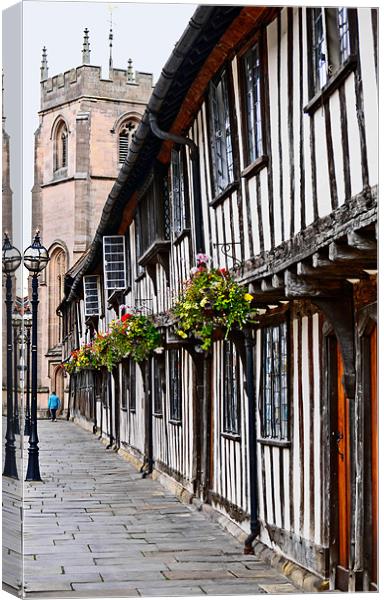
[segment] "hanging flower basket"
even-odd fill
[[[183,289],[173,309],[173,315],[177,322],[176,333],[182,339],[193,336],[201,341],[202,350],[209,350],[215,338],[227,337],[232,328],[241,328],[248,322],[251,311],[251,304],[253,297],[245,288],[237,283],[226,269],[208,269],[209,259],[204,255],[198,255],[197,267],[191,269],[191,278],[184,284]]]
[[[151,318],[140,314],[126,314],[119,320],[113,321],[108,332],[104,333],[98,333],[93,341],[77,350],[73,351],[70,360],[62,365],[69,374],[89,368],[96,369],[107,368],[110,372],[124,357],[129,357],[138,362],[145,360],[160,346],[161,336]]]

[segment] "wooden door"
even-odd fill
[[[349,580],[350,530],[351,502],[350,456],[349,400],[346,396],[343,384],[343,363],[340,349],[335,337],[329,335],[328,342],[328,369],[329,377],[328,382],[330,414],[330,431],[331,435],[330,456],[330,576],[334,589],[347,591]]]
[[[378,521],[378,423],[377,382],[377,326],[374,327],[370,335],[370,388],[371,446],[371,491],[372,521],[371,574],[370,572],[371,589],[377,589],[377,543]]]
[[[342,380],[344,371],[340,349],[337,345],[337,431],[335,436],[337,457],[338,517],[338,562],[336,576],[336,589],[348,590],[348,579],[350,536],[351,496],[350,466],[350,437],[349,414],[349,400],[346,396]]]

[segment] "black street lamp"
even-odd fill
[[[14,410],[13,414],[14,420],[14,433],[18,436],[20,433],[19,413],[18,392],[18,363],[19,355],[18,357],[19,347],[19,335],[21,331],[22,321],[22,317],[20,313],[14,308],[12,320],[13,332],[13,352],[14,374],[13,378],[14,390]]]
[[[26,332],[25,340],[26,344],[26,370],[25,375],[26,395],[25,418],[24,435],[29,436],[31,432],[31,426],[30,403],[30,391],[31,387],[30,385],[31,357],[30,353],[31,349],[31,336],[32,316],[30,311],[24,313],[24,325]]]
[[[5,476],[18,479],[18,475],[16,461],[16,452],[13,413],[12,374],[12,275],[19,268],[21,261],[21,255],[18,249],[12,245],[6,232],[5,232],[2,250],[2,270],[6,277],[6,326],[7,348],[7,360],[6,364],[7,380],[7,424],[5,450],[5,460],[3,474]]]
[[[24,266],[32,273],[32,297],[31,302],[32,316],[31,355],[31,404],[30,427],[29,445],[28,454],[28,464],[26,477],[26,481],[41,481],[39,465],[39,455],[37,425],[37,320],[38,298],[38,276],[45,268],[49,260],[49,255],[47,249],[41,245],[39,231],[37,231],[34,239],[32,245],[27,248],[24,253]]]

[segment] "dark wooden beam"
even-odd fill
[[[336,264],[326,261],[327,264],[320,267],[316,268],[304,261],[297,262],[297,275],[302,277],[313,278],[336,279],[366,279],[368,276],[360,266]]]
[[[326,281],[319,279],[301,277],[288,270],[285,273],[285,294],[287,298],[296,298],[329,297],[333,297],[339,295],[343,290],[343,286],[341,281],[331,279]]]
[[[377,244],[376,240],[366,233],[358,233],[354,231],[347,234],[348,245],[354,248],[359,251],[373,253],[371,252],[377,253]]]
[[[365,264],[366,261],[371,262],[377,260],[377,254],[376,249],[367,251],[358,250],[357,248],[349,246],[347,244],[336,242],[331,242],[329,246],[329,259],[333,262],[347,262],[356,261]]]

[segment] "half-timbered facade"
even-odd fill
[[[319,577],[325,588],[346,590],[375,589],[377,582],[377,405],[376,339],[377,141],[377,70],[376,11],[367,8],[199,7],[164,68],[107,202],[91,248],[66,277],[66,299],[60,306],[65,329],[64,361],[71,351],[132,308],[157,316],[163,347],[148,360],[138,364],[127,359],[110,373],[86,371],[71,376],[70,416],[88,426],[131,459],[146,474],[158,477],[185,499],[205,502],[246,533],[246,552],[256,539]],[[197,343],[177,337],[169,311],[182,285],[188,278],[200,251],[210,256],[212,266],[228,268],[253,296],[257,322],[214,342],[212,351],[203,353]]]

